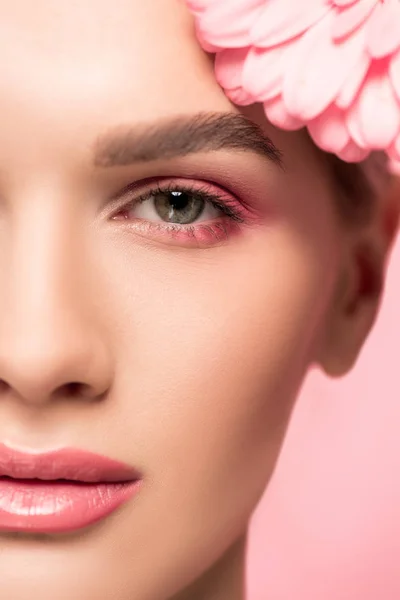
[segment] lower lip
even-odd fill
[[[62,533],[75,531],[93,524],[105,518],[136,494],[140,487],[141,481],[114,483],[87,483],[60,481],[19,480],[0,478],[0,531],[28,532],[37,533]]]

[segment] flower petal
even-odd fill
[[[344,149],[350,141],[350,135],[346,127],[344,113],[333,105],[318,117],[308,124],[308,131],[315,144],[324,150],[336,154]]]
[[[357,162],[362,160],[373,150],[384,150],[392,160],[400,161],[400,0],[185,0],[194,15],[196,32],[202,46],[206,51],[215,53],[215,69],[217,80],[230,100],[236,104],[245,105],[260,101],[270,122],[281,129],[292,130],[306,126],[316,145],[346,161]]]
[[[283,90],[283,97],[289,111],[296,117],[306,121],[314,119],[331,104],[339,93],[348,76],[360,60],[364,50],[365,33],[361,30],[339,43],[333,42],[329,34],[334,16],[331,12],[320,22],[306,33],[296,45],[296,51],[284,77]]]
[[[304,123],[289,114],[283,101],[280,95],[275,98],[264,103],[264,107],[268,120],[277,127],[286,130],[297,130],[304,127]]]
[[[359,147],[365,149],[366,147],[366,142],[364,138],[362,129],[361,124],[359,105],[358,101],[357,101],[351,105],[351,107],[345,112],[346,125],[350,134],[352,141]]]
[[[369,75],[361,90],[356,102],[355,113],[355,117],[358,121],[358,128],[365,143],[365,145],[371,149],[379,149],[386,150],[392,143],[398,134],[400,129],[400,104],[396,98],[386,70],[375,66],[373,70]]]
[[[332,27],[331,34],[334,40],[338,40],[343,38],[354,32],[361,24],[365,22],[368,17],[377,5],[377,0],[359,0],[348,7],[341,9],[336,15]]]
[[[200,36],[210,44],[223,48],[232,48],[248,46],[250,42],[249,37],[250,28],[257,19],[261,9],[264,5],[265,0],[220,0],[217,2],[211,2],[207,8],[198,18],[198,25]]]
[[[356,65],[349,74],[348,77],[334,103],[341,109],[347,109],[354,101],[363,82],[364,81],[372,61],[366,52],[360,55],[360,58]]]
[[[241,86],[237,88],[228,90],[224,90],[226,95],[231,101],[234,104],[242,106],[246,106],[250,105],[254,103],[254,98],[245,91]]]
[[[308,2],[301,0],[269,0],[261,12],[251,30],[250,35],[251,44],[261,47],[271,47],[285,42],[303,33],[318,21],[331,9],[329,0],[308,0]]]
[[[339,153],[338,152],[338,157],[342,160],[346,162],[360,162],[364,160],[369,156],[370,152],[369,150],[365,150],[356,145],[354,142],[350,141],[348,145]]]
[[[400,46],[400,4],[399,0],[386,0],[378,5],[375,10],[371,15],[367,25],[367,48],[370,54],[374,58],[379,59],[395,52]]]
[[[215,72],[217,81],[222,88],[229,99],[234,103],[240,105],[248,105],[254,103],[254,98],[245,91],[242,86],[242,74],[244,65],[249,52],[249,48],[241,48],[237,49],[230,49],[224,50],[218,53],[215,58]]]
[[[196,36],[199,41],[201,46],[204,51],[211,53],[215,53],[220,51],[221,49],[220,47],[210,44],[207,40],[203,38],[202,31],[201,33],[200,28],[198,20],[195,20],[195,26]]]
[[[242,82],[242,75],[245,62],[249,52],[249,48],[238,48],[234,50],[223,50],[216,55],[215,60],[215,74],[219,85],[223,88],[225,93],[234,104],[239,104],[243,106],[254,103],[254,98],[247,91],[243,89]]]
[[[353,4],[359,0],[333,0],[333,4],[338,7],[344,7]]]
[[[237,49],[229,49],[223,50],[216,55],[214,64],[217,82],[223,87],[228,90],[243,86],[242,85],[242,75],[245,62],[249,53],[249,48],[241,48]]]
[[[388,166],[390,173],[398,177],[400,176],[400,158],[391,158],[391,159]]]
[[[393,160],[400,161],[400,135],[398,135],[392,145],[390,149],[389,148],[390,155]]]
[[[399,51],[391,58],[389,66],[389,76],[394,90],[397,96],[398,100],[400,100],[400,51]]]
[[[190,11],[196,15],[200,15],[204,13],[204,11],[214,4],[220,0],[186,0],[186,3]]]
[[[275,97],[281,93],[283,74],[283,70],[285,63],[284,58],[289,44],[284,44],[268,50],[253,47],[250,51],[244,66],[243,71],[242,85],[249,93],[253,95],[256,101],[263,102]]]

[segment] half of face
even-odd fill
[[[19,0],[3,7],[0,28],[1,79],[0,212],[0,442],[41,451],[56,447],[78,448],[104,455],[136,468],[143,478],[140,491],[103,520],[80,530],[35,537],[21,527],[16,536],[0,531],[2,593],[8,598],[27,598],[33,589],[42,600],[57,598],[139,600],[171,597],[200,577],[246,532],[248,521],[274,467],[295,396],[311,363],[336,353],[326,329],[337,299],[338,277],[352,265],[349,238],[336,218],[331,185],[305,134],[280,132],[266,122],[258,107],[240,110],[228,101],[214,79],[212,65],[195,40],[191,18],[181,1],[84,0],[77,4]]]

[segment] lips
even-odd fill
[[[17,531],[51,533],[68,532],[81,529],[104,519],[133,497],[141,487],[141,474],[130,466],[100,455],[72,448],[66,448],[46,453],[28,453],[15,450],[0,443],[0,531]]]

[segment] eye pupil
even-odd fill
[[[196,220],[202,213],[205,207],[205,201],[200,197],[190,192],[176,191],[171,191],[167,192],[160,192],[154,195],[154,206],[159,216],[164,220],[171,223],[184,224],[189,224]]]

